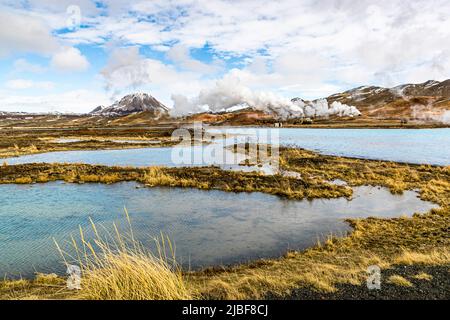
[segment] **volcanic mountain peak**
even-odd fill
[[[115,116],[120,116],[132,114],[142,112],[149,112],[155,115],[156,118],[167,113],[169,109],[151,95],[144,93],[133,93],[125,96],[121,99],[108,107],[99,106],[89,113],[94,115]]]

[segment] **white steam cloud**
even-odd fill
[[[178,116],[206,111],[216,112],[223,111],[236,106],[248,107],[268,113],[273,114],[282,119],[301,117],[315,117],[342,116],[356,116],[360,115],[359,110],[352,106],[350,106],[337,102],[333,102],[330,106],[325,99],[312,102],[306,102],[301,100],[293,101],[279,96],[271,92],[258,91],[254,91],[240,83],[238,78],[232,77],[226,77],[216,82],[215,86],[211,88],[201,90],[198,96],[190,99],[183,95],[172,95],[174,106],[170,113],[174,116]]]
[[[322,99],[312,102],[305,102],[301,100],[298,100],[294,102],[297,106],[301,108],[305,117],[313,118],[318,117],[327,117],[331,116],[346,117],[352,117],[361,115],[360,111],[356,107],[347,105],[340,102],[335,101],[329,105],[327,99]]]
[[[430,102],[426,105],[413,105],[411,108],[411,117],[413,120],[417,120],[425,122],[435,122],[445,124],[447,125],[450,124],[450,110],[440,111],[435,109],[432,104],[430,99]]]
[[[441,118],[441,121],[445,124],[450,124],[450,110],[448,110],[444,112]]]
[[[121,90],[129,88],[135,89],[140,86],[151,82],[150,78],[151,78],[147,61],[139,53],[139,47],[128,47],[126,48],[118,48],[113,51],[106,66],[100,72],[105,81],[105,86],[108,91],[113,90],[113,96],[116,96]]]

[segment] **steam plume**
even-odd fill
[[[106,89],[113,92],[113,99],[122,89],[131,88],[135,89],[138,87],[145,84],[150,83],[150,75],[147,60],[140,55],[138,47],[130,47],[126,48],[118,48],[113,51],[112,52],[107,64],[100,72],[104,79]]]
[[[444,112],[441,118],[441,121],[445,124],[450,124],[450,111],[448,110]]]
[[[253,91],[249,88],[239,83],[239,79],[232,77],[226,77],[216,82],[215,86],[211,88],[201,90],[198,96],[190,99],[182,95],[171,95],[174,102],[174,107],[171,112],[173,116],[177,116],[206,111],[216,112],[226,110],[229,108],[237,106],[250,107],[256,110],[275,115],[281,119],[285,119],[299,117],[325,117],[334,115],[339,116],[356,116],[361,114],[355,107],[336,102],[329,105],[326,99],[310,102],[306,102],[302,100],[293,101],[279,96],[271,92],[257,91]]]

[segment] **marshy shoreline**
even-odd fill
[[[44,129],[30,128],[0,128],[0,163],[2,159],[49,152],[92,150],[114,150],[138,148],[167,147],[173,146],[180,142],[172,141],[171,136],[174,128],[156,128],[152,130],[141,128],[115,128],[106,130],[101,128],[48,128]],[[68,140],[66,141],[59,141],[57,140]]]
[[[352,194],[351,187],[365,185],[387,187],[393,194],[400,194],[406,190],[418,190],[420,199],[437,203],[440,207],[425,214],[415,214],[411,218],[405,217],[385,219],[373,218],[347,220],[353,231],[343,237],[330,237],[325,242],[301,252],[289,252],[278,259],[265,259],[229,267],[215,267],[193,272],[183,272],[182,277],[192,297],[198,299],[215,299],[350,298],[345,294],[357,286],[364,286],[367,267],[376,264],[384,270],[400,270],[401,266],[413,266],[417,272],[414,284],[409,286],[410,281],[398,280],[406,277],[396,273],[389,276],[390,285],[400,287],[399,293],[409,289],[417,291],[421,284],[425,287],[434,279],[450,279],[445,272],[450,270],[450,202],[450,167],[408,164],[382,161],[356,159],[321,155],[311,151],[284,147],[280,151],[280,168],[299,173],[300,178],[285,177],[280,175],[268,176],[253,172],[246,173],[220,170],[214,167],[178,168],[152,167],[145,168],[100,166],[80,164],[47,164],[5,165],[0,167],[0,183],[41,183],[60,180],[70,183],[114,183],[122,181],[137,181],[148,187],[162,186],[220,190],[234,192],[263,192],[291,199],[306,199],[344,197],[350,198]],[[1,281],[0,286],[0,297],[4,299],[27,298],[78,298],[77,292],[65,290],[65,280],[56,276],[39,275],[35,280]],[[336,185],[330,182],[337,179],[345,181],[348,185]],[[418,276],[428,270],[439,274]],[[425,294],[419,298],[434,298]]]

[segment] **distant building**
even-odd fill
[[[284,125],[280,122],[278,122],[273,125],[278,128],[284,127],[282,126]]]

